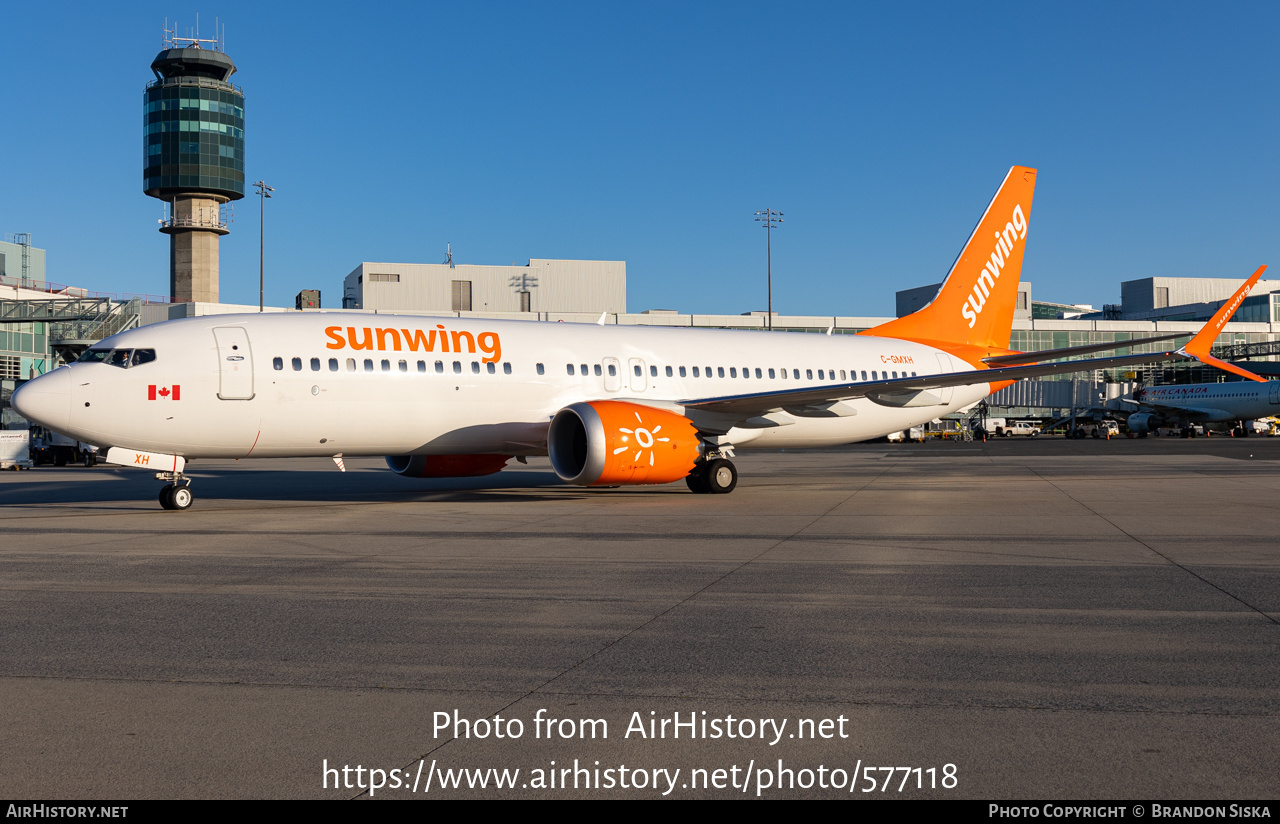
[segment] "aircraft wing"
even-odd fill
[[[798,389],[681,400],[677,403],[688,409],[730,414],[744,419],[778,410],[795,410],[817,416],[824,416],[822,407],[830,405],[829,416],[839,416],[838,402],[865,397],[883,405],[896,407],[940,405],[943,401],[929,390],[984,383],[1012,381],[1041,376],[1110,368],[1184,358],[1187,356],[1172,351],[1074,361],[1000,367],[907,377],[895,379],[844,383]]]
[[[1177,416],[1195,422],[1218,422],[1235,420],[1240,417],[1220,408],[1206,407],[1177,406],[1158,403],[1146,400],[1136,401],[1126,399],[1122,402],[1138,405],[1141,411],[1152,410],[1161,414]]]
[[[1008,366],[1042,362],[1048,360],[1073,357],[1081,355],[1132,347],[1144,344],[1172,340],[1179,338],[1193,338],[1193,332],[1178,332],[1157,336],[1152,336],[1127,340],[1026,353],[1018,353],[984,358],[983,363],[992,366]]]
[[[1172,351],[1071,361],[1042,362],[1069,354],[1120,348],[1150,341],[1185,336],[1176,334],[1124,342],[999,356],[986,359],[988,368],[866,382],[854,382],[798,389],[691,399],[678,402],[687,410],[712,415],[721,428],[727,420],[745,421],[780,409],[799,416],[836,417],[852,414],[852,409],[840,407],[840,401],[863,398],[891,407],[918,407],[943,405],[942,398],[930,390],[958,386],[1011,381],[1035,377],[1111,368],[1179,359],[1194,359],[1257,380],[1266,380],[1214,357],[1208,352],[1218,333],[1238,308],[1267,267],[1260,267],[1183,347]]]

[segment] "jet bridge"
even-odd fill
[[[140,323],[141,299],[137,297],[127,301],[116,301],[106,297],[61,297],[43,299],[0,300],[0,324],[37,323],[48,323],[49,346],[53,354],[63,362],[74,361],[90,345],[104,338],[135,327]]]

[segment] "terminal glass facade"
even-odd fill
[[[12,381],[17,380],[24,380],[45,373],[49,362],[47,324],[42,322],[0,324],[0,380]]]

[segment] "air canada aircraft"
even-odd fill
[[[1164,427],[1180,429],[1185,437],[1191,437],[1195,431],[1193,425],[1199,424],[1210,430],[1237,430],[1244,435],[1249,435],[1248,421],[1280,414],[1280,381],[1265,381],[1262,385],[1248,381],[1190,385],[1171,385],[1146,388],[1138,392],[1131,402],[1140,408],[1128,417],[1127,424],[1131,432],[1143,437]]]
[[[1193,424],[1200,424],[1211,430],[1239,429],[1240,433],[1247,436],[1249,429],[1246,422],[1280,413],[1280,382],[1270,381],[1244,368],[1209,355],[1204,351],[1196,359],[1223,370],[1237,374],[1247,380],[1227,383],[1158,386],[1139,390],[1133,399],[1122,402],[1138,405],[1139,410],[1127,418],[1129,431],[1143,437],[1164,427],[1181,429],[1183,437],[1193,437]],[[1201,336],[1217,335],[1225,323],[1238,308],[1248,291],[1261,275],[1261,268],[1233,297],[1224,304],[1201,332]]]
[[[1135,345],[1139,340],[1021,354],[1008,348],[1037,170],[1013,166],[929,306],[856,335],[824,335],[322,312],[209,316],[172,321],[126,331],[96,343],[76,362],[28,382],[11,397],[14,408],[34,422],[103,448],[108,462],[156,471],[163,508],[186,509],[194,500],[184,464],[190,459],[319,456],[385,456],[389,468],[406,477],[475,477],[500,471],[511,458],[548,455],[556,475],[569,484],[607,486],[685,482],[694,493],[728,493],[736,486],[735,449],[837,445],[874,438],[966,408],[986,395],[1023,378],[1191,357],[1205,360],[1213,339],[1212,322],[1183,349],[1063,362],[1048,362]]]

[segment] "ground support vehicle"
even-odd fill
[[[0,469],[30,469],[32,465],[30,457],[30,438],[28,430],[5,430],[0,432]]]

